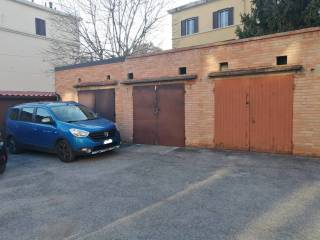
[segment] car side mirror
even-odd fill
[[[53,124],[53,122],[52,118],[48,117],[46,117],[42,119],[41,122],[43,124],[49,124],[49,125]]]

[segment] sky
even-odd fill
[[[171,17],[168,13],[166,16],[161,25],[161,29],[150,39],[154,44],[162,48],[163,49],[170,49],[172,46],[172,42],[171,21]],[[169,9],[163,9],[166,14],[168,10],[185,4],[191,2],[196,1],[194,0],[171,0],[170,3],[170,7],[167,8]],[[43,5],[44,5],[46,1],[48,5],[49,0],[34,0],[35,3]],[[57,0],[51,0],[54,3],[59,1]],[[69,0],[64,0],[67,1]]]

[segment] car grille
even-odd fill
[[[89,135],[90,138],[97,141],[100,140],[104,140],[109,138],[113,138],[115,135],[116,129],[112,129],[110,130],[102,131],[91,133]]]

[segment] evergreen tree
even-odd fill
[[[320,0],[252,0],[252,6],[251,13],[241,15],[243,27],[237,27],[236,33],[239,38],[244,38],[280,32],[282,32],[314,26],[320,26]]]

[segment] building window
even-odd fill
[[[45,20],[37,18],[35,19],[36,33],[36,34],[40,36],[46,36],[46,24]]]
[[[277,59],[277,65],[287,65],[288,59],[287,61],[287,56],[278,56]]]
[[[181,24],[181,35],[184,36],[194,34],[194,33],[198,33],[198,28],[199,22],[198,17],[194,17],[194,18],[187,19],[182,21]]]
[[[221,63],[220,64],[220,71],[224,71],[228,70],[229,65],[228,62],[223,62]]]
[[[132,73],[128,73],[128,77],[127,75],[128,80],[133,80],[134,78],[134,74]]]
[[[234,8],[227,8],[229,9],[224,9],[213,13],[213,28],[215,29],[220,28],[224,28],[234,24]]]
[[[185,67],[180,67],[179,70],[179,75],[186,75],[187,73],[187,68]]]

